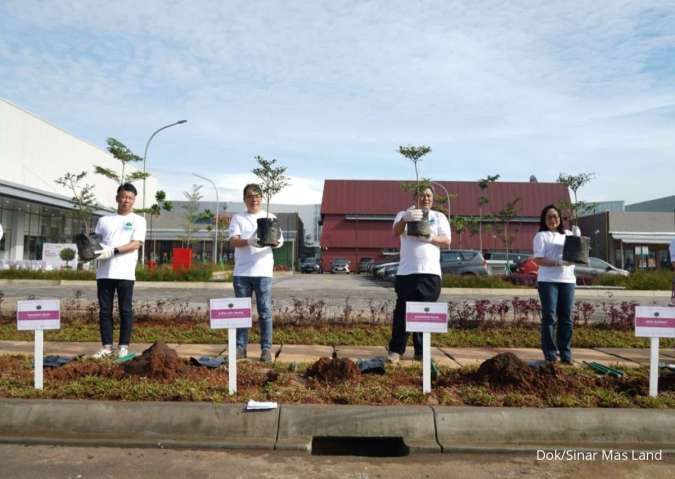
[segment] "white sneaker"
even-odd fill
[[[394,364],[398,364],[400,359],[400,354],[398,353],[392,352],[388,352],[387,357],[387,362]]]
[[[113,353],[112,346],[105,345],[102,349],[101,349],[93,355],[93,358],[98,359],[100,359],[108,357],[112,355]]]
[[[118,352],[117,353],[117,357],[120,358],[121,358],[128,355],[129,353],[128,346],[119,346]]]

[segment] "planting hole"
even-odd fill
[[[408,456],[410,451],[401,437],[332,437],[330,436],[324,437],[319,436],[312,439],[311,450],[311,455],[346,455],[370,457],[401,457]]]

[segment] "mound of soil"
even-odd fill
[[[502,389],[516,390],[523,393],[544,394],[566,392],[574,392],[580,385],[570,378],[565,377],[564,373],[553,363],[544,363],[536,368],[532,368],[512,353],[507,352],[495,356],[483,362],[474,376],[475,381],[486,384],[496,389]]]
[[[338,359],[337,357],[332,358],[322,357],[306,370],[305,377],[309,379],[314,379],[318,381],[331,384],[358,379],[361,375],[360,370],[353,361],[347,358]]]
[[[146,350],[139,356],[123,364],[125,373],[156,379],[170,381],[180,376],[186,369],[185,363],[179,358],[175,350],[171,349],[164,343],[160,341],[156,341],[151,347]]]

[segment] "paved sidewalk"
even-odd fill
[[[432,347],[432,358],[439,365],[457,368],[462,366],[477,365],[499,353],[510,352],[526,361],[543,359],[541,353],[537,348],[480,348],[476,347],[466,348]],[[649,349],[605,348],[592,349],[574,348],[573,353],[576,366],[582,366],[584,361],[593,361],[606,365],[615,365],[627,368],[649,365]],[[302,363],[313,362],[322,357],[331,356],[332,347],[321,345],[284,345],[277,361],[285,363]],[[45,354],[76,355],[91,355],[101,347],[98,342],[45,342]],[[183,344],[167,343],[182,357],[227,354],[227,344]],[[337,346],[338,356],[354,359],[386,356],[386,349],[381,346]],[[24,341],[0,341],[0,354],[22,354],[33,355],[33,343]],[[675,348],[660,349],[660,360],[669,363],[675,363]],[[260,350],[258,345],[248,345],[248,357],[254,359],[259,357]],[[131,345],[131,351],[139,353],[149,347],[150,343],[137,343]],[[403,364],[413,364],[412,347],[409,347],[403,359]],[[272,349],[273,356],[278,352],[280,345],[274,345]]]

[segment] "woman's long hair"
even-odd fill
[[[550,231],[546,224],[546,214],[548,210],[552,209],[557,212],[560,219],[560,222],[557,228],[557,232],[562,234],[566,234],[563,225],[563,220],[562,215],[559,209],[555,205],[551,204],[544,207],[540,215],[539,231]]]

